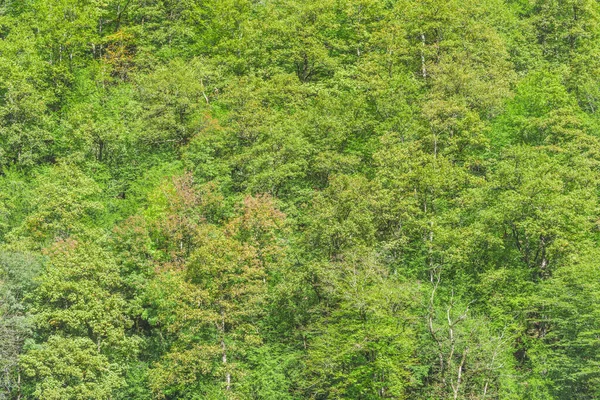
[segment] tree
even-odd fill
[[[48,341],[40,345],[30,346],[27,352],[21,359],[21,364],[25,374],[33,383],[27,394],[34,398],[53,399],[78,399],[85,398],[97,400],[101,400],[113,398],[113,392],[124,385],[123,379],[119,376],[118,367],[107,360],[106,356],[99,354],[95,343],[88,338],[79,337],[73,338],[66,338],[58,336],[50,336]]]
[[[0,398],[5,399],[21,396],[21,371],[18,364],[18,360],[23,350],[24,342],[33,334],[33,321],[27,309],[24,297],[36,287],[35,279],[40,271],[42,263],[41,259],[32,254],[1,252],[0,257],[0,368],[2,372],[0,376]]]
[[[81,243],[74,239],[58,242],[48,249],[49,263],[40,276],[38,285],[30,295],[30,309],[36,328],[36,344],[30,344],[22,362],[28,378],[26,384],[29,391],[39,398],[75,398],[88,397],[101,399],[111,397],[122,385],[123,379],[121,372],[123,365],[134,358],[138,350],[139,338],[129,333],[132,323],[127,304],[121,292],[123,285],[118,266],[103,249],[91,243]]]
[[[261,340],[258,321],[262,314],[261,307],[267,288],[267,279],[270,267],[276,263],[278,248],[275,233],[284,216],[273,207],[268,197],[248,198],[244,203],[241,216],[230,221],[225,229],[209,224],[200,225],[195,232],[194,244],[184,268],[167,270],[160,275],[148,292],[149,307],[147,315],[151,324],[162,327],[168,335],[166,343],[168,350],[155,366],[151,374],[151,385],[158,396],[164,397],[176,393],[183,397],[191,395],[189,384],[194,383],[192,387],[207,396],[216,391],[227,397],[237,397],[243,375],[245,358],[249,348],[260,346]]]
[[[300,389],[305,398],[353,398],[358,399],[397,398],[410,398],[409,392],[416,382],[412,374],[417,363],[414,357],[416,346],[416,336],[413,328],[415,321],[414,306],[415,288],[393,275],[376,261],[375,255],[356,249],[345,252],[344,261],[323,265],[321,273],[326,298],[321,298],[321,304],[313,310],[314,320],[307,330],[306,353]]]
[[[56,239],[66,239],[73,235],[84,234],[87,230],[92,221],[98,221],[103,209],[103,204],[97,200],[101,190],[95,182],[74,166],[62,164],[55,167],[49,168],[38,176],[28,215],[21,224],[9,233],[9,240],[16,246],[28,248],[30,247],[38,250],[46,244]]]

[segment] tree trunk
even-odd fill
[[[227,350],[225,342],[225,317],[223,309],[221,309],[221,324],[220,328],[221,332],[221,338],[222,358],[222,362],[225,369],[226,390],[230,392],[231,384],[231,375],[228,369],[227,364]]]

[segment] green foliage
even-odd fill
[[[2,372],[0,379],[0,399],[18,395],[21,391],[20,369],[18,363],[18,357],[23,348],[24,342],[33,334],[33,321],[26,307],[24,296],[29,292],[35,289],[35,279],[41,268],[42,260],[32,254],[1,252],[0,257],[0,366]]]
[[[0,399],[566,399],[591,399],[600,397],[597,269],[600,151],[598,138],[600,5],[594,0],[263,0],[50,0],[0,1]]]
[[[125,384],[119,376],[118,366],[109,363],[106,357],[98,353],[95,343],[87,338],[67,338],[52,336],[42,345],[30,347],[28,352],[21,358],[21,364],[25,375],[36,383],[29,394],[35,398],[54,399],[108,399],[112,397],[112,393]]]
[[[305,379],[302,389],[306,396],[365,399],[388,398],[408,398],[408,389],[416,382],[411,376],[411,370],[416,364],[414,357],[415,348],[414,315],[415,290],[407,284],[396,279],[373,259],[372,255],[359,253],[346,256],[344,261],[330,267],[332,271],[323,271],[328,305],[312,326],[309,333],[308,352],[304,371]]]
[[[94,226],[93,221],[98,221],[104,207],[102,203],[97,200],[100,194],[100,189],[96,183],[75,167],[67,164],[61,164],[41,172],[35,181],[34,188],[31,194],[30,211],[21,224],[9,233],[15,246],[21,247],[26,246],[38,249],[48,242],[59,239],[66,239],[72,235],[83,234],[88,230],[87,226]]]

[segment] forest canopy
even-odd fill
[[[600,2],[589,0],[0,0],[0,399],[86,400],[151,399],[213,400],[450,399],[600,399]]]

